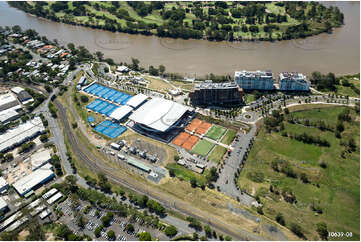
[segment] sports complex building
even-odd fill
[[[187,107],[178,103],[166,99],[160,98],[153,98],[140,107],[140,108],[132,113],[129,118],[131,121],[126,124],[136,131],[142,134],[166,143],[170,142],[181,130],[183,130],[188,122],[193,119],[195,113],[193,108]]]

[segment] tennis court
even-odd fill
[[[192,152],[200,155],[204,157],[208,156],[207,155],[214,146],[215,144],[212,143],[208,141],[204,140],[200,140],[192,149]]]
[[[114,123],[108,120],[105,120],[94,128],[95,131],[107,136],[111,138],[116,138],[127,130],[127,128],[116,123]]]
[[[95,100],[86,106],[86,108],[92,111],[105,115],[109,117],[111,114],[113,112],[118,108],[120,107],[114,104],[110,103],[109,103],[100,99],[97,99]]]
[[[175,145],[180,146],[188,139],[190,135],[188,133],[182,132],[180,134],[173,139],[172,143]]]
[[[127,102],[132,96],[108,87],[95,83],[94,83],[83,90],[88,93],[105,99],[109,101],[119,103],[117,104],[125,105]]]
[[[198,134],[204,134],[208,131],[207,130],[213,125],[207,122],[203,121],[196,129],[195,132]]]
[[[183,148],[187,150],[191,150],[194,145],[199,141],[199,138],[196,136],[191,136],[183,143],[182,148]]]
[[[191,131],[189,132],[195,131],[197,127],[201,125],[202,121],[198,119],[194,118],[196,119],[193,119],[191,123],[186,127],[186,130]]]
[[[208,137],[214,140],[217,140],[225,133],[227,129],[221,126],[217,125],[213,125],[209,130],[206,135]]]

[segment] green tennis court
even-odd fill
[[[205,157],[213,147],[214,145],[214,144],[208,141],[204,140],[200,140],[192,149],[192,152],[200,155]]]
[[[217,125],[212,125],[212,126],[208,131],[206,134],[206,136],[214,140],[218,140],[226,131],[227,129],[221,126]]]

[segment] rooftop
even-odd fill
[[[147,100],[148,96],[145,95],[140,93],[141,94],[138,94],[129,99],[126,104],[131,107],[136,108],[140,105],[146,100]]]
[[[301,73],[295,72],[282,72],[280,73],[280,77],[281,79],[285,78],[297,80],[304,79],[307,77]]]
[[[175,122],[179,120],[182,116],[189,108],[185,106],[172,101],[161,98],[153,98],[147,102],[132,114],[129,118],[135,122],[142,124],[156,130],[163,132],[172,126]]]
[[[16,97],[12,94],[10,93],[6,93],[8,94],[0,95],[0,106],[13,102],[17,102],[17,101]]]
[[[225,89],[238,88],[238,85],[234,82],[216,83],[206,82],[202,82],[204,83],[197,84],[196,83],[195,88],[204,89]]]
[[[259,70],[255,71],[248,71],[245,70],[241,71],[236,71],[235,73],[235,77],[244,78],[272,78],[272,72],[270,70],[262,71]]]
[[[10,90],[16,94],[19,94],[20,92],[25,91],[22,87],[17,87],[19,86],[13,88]]]
[[[54,174],[53,171],[52,171],[48,169],[37,169],[37,170],[26,176],[22,178],[13,184],[13,187],[17,190],[19,194],[23,194],[39,184],[51,176],[55,175]]]
[[[7,207],[7,204],[5,200],[1,197],[0,198],[0,210],[2,210]]]
[[[2,188],[8,185],[8,182],[2,177],[0,177],[0,188]]]
[[[116,109],[111,113],[109,117],[119,121],[120,120],[122,119],[132,111],[133,109],[132,107],[125,105],[123,106],[122,106]]]
[[[32,154],[30,158],[31,160],[32,165],[32,169],[34,170],[40,167],[51,159],[51,151],[48,149],[44,149],[46,150],[37,151],[36,153]]]

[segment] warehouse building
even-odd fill
[[[1,197],[0,198],[0,211],[3,212],[7,211],[8,209],[8,205],[5,200]]]
[[[147,100],[148,96],[147,96],[143,94],[138,94],[134,96],[129,99],[126,104],[127,105],[135,109],[139,107],[141,105]]]
[[[231,106],[238,105],[242,103],[243,90],[234,82],[222,83],[213,83],[210,79],[200,84],[196,84],[193,90],[189,93],[189,97],[193,105],[208,106]]]
[[[21,109],[21,105],[19,103],[17,99],[13,94],[9,93],[2,95],[0,95],[0,111],[6,110],[11,108],[16,109]]]
[[[9,109],[5,109],[7,110],[0,111],[0,123],[2,124],[6,124],[10,122],[15,120],[20,117],[20,114],[15,110],[11,108]]]
[[[21,124],[15,128],[9,130],[3,134],[0,135],[0,152],[6,152],[32,139],[45,132],[45,128],[44,127],[42,121],[40,117],[36,117],[22,124]]]
[[[301,73],[295,72],[283,72],[279,74],[279,86],[281,91],[309,91],[310,83],[311,82],[307,81],[306,76]]]
[[[26,176],[17,181],[13,184],[12,185],[18,193],[22,196],[26,195],[27,193],[32,191],[51,180],[55,177],[55,175],[53,171],[49,169],[38,169]]]
[[[28,103],[33,102],[34,100],[31,95],[22,88],[20,87],[15,87],[10,90],[14,93],[15,93],[20,102],[24,105]]]
[[[244,71],[239,71],[235,72],[235,76],[234,79],[237,84],[244,90],[273,90],[274,88],[274,80],[272,72],[268,70],[266,71],[248,71],[242,70]]]
[[[44,149],[46,150],[41,150],[36,152],[30,156],[30,160],[32,165],[32,169],[33,171],[41,167],[47,163],[51,160],[51,151],[48,149]]]
[[[5,190],[6,192],[9,187],[9,185],[7,181],[2,177],[0,177],[0,193],[3,193]]]
[[[118,122],[125,118],[130,114],[133,109],[133,108],[127,105],[125,105],[116,109],[111,113],[109,117]]]

